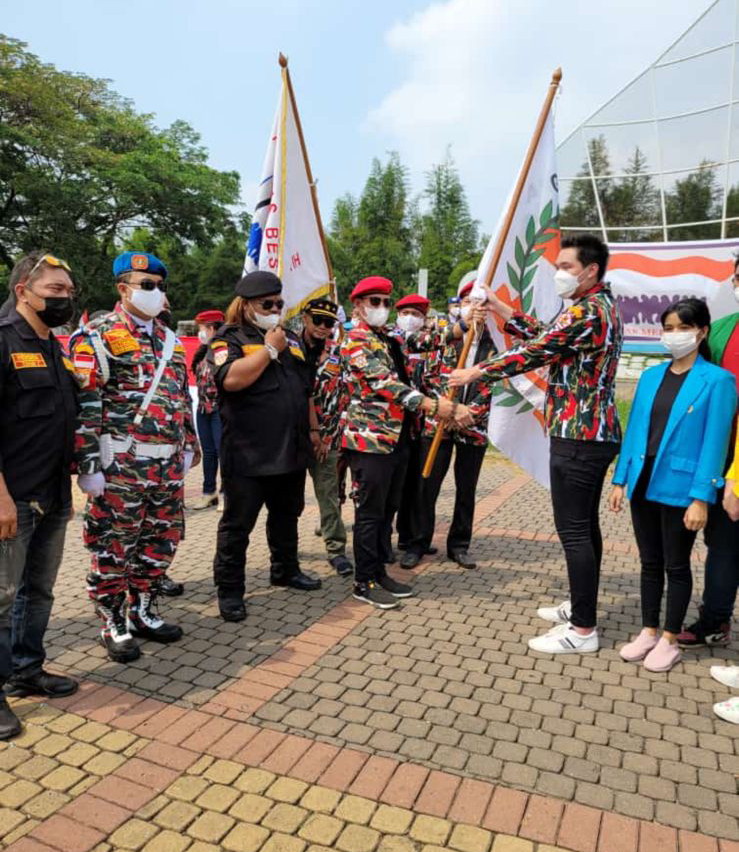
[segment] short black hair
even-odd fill
[[[661,314],[660,321],[663,327],[667,317],[675,312],[682,323],[698,328],[711,328],[711,317],[709,309],[705,301],[696,297],[684,297],[673,303]],[[711,360],[711,352],[705,337],[699,347],[699,353],[707,360]]]
[[[584,267],[594,263],[598,265],[598,277],[601,281],[605,275],[608,263],[609,255],[609,248],[600,238],[593,234],[586,233],[563,238],[561,242],[561,248],[575,248],[577,252],[577,259]]]
[[[16,285],[23,282],[30,284],[37,278],[41,276],[45,270],[52,267],[46,263],[38,263],[41,259],[50,253],[45,250],[35,250],[19,258],[12,269],[9,279],[9,295],[15,305],[17,301],[15,291]]]

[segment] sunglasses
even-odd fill
[[[41,264],[45,263],[55,268],[61,268],[70,273],[71,273],[71,268],[67,262],[50,254],[44,254],[37,262],[29,273],[28,278],[31,278],[41,265]]]
[[[374,296],[369,296],[368,299],[369,302],[372,307],[377,307],[381,306],[386,307],[391,307],[391,299],[386,297]]]
[[[324,316],[317,316],[310,314],[311,319],[315,326],[322,326],[332,330],[336,324],[337,320],[330,317]]]
[[[283,310],[285,304],[283,299],[264,299],[260,304],[261,308],[267,311],[271,310],[273,307],[277,307],[279,310]]]
[[[163,293],[167,292],[168,286],[166,281],[157,281],[153,279],[144,279],[137,283],[140,290],[151,291],[158,288]],[[137,285],[128,285],[131,286],[137,286]]]

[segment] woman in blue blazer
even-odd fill
[[[639,381],[614,478],[609,507],[618,513],[622,507],[625,491],[629,498],[633,525],[640,556],[643,631],[619,651],[626,661],[642,661],[649,671],[668,671],[681,659],[677,640],[692,594],[691,553],[698,530],[705,528],[708,504],[716,501],[737,401],[736,382],[732,373],[710,363],[706,340],[710,327],[710,314],[703,300],[687,297],[670,306],[661,317],[663,332],[661,341],[673,359],[645,371]],[[666,610],[662,637],[658,635],[665,574],[667,578]]]

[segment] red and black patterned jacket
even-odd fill
[[[546,399],[546,423],[551,437],[608,442],[621,442],[621,432],[615,401],[615,378],[623,340],[623,325],[616,302],[608,285],[601,282],[579,297],[573,305],[564,310],[549,327],[518,311],[505,326],[505,332],[526,339],[523,343],[478,365],[486,381],[493,382],[545,366],[550,367]]]

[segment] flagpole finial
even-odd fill
[[[560,84],[562,77],[562,70],[560,66],[554,70],[552,77],[552,84],[557,86]]]
[[[287,68],[288,62],[288,60],[286,56],[280,52],[279,55],[278,59],[279,65],[283,68]]]

